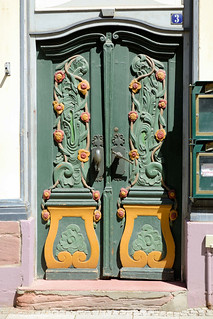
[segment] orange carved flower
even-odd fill
[[[137,150],[138,149],[134,149],[129,152],[129,157],[130,155],[131,160],[138,159],[139,158],[139,154]]]
[[[65,73],[62,71],[58,71],[56,72],[54,77],[56,82],[59,83],[61,83],[65,77]]]
[[[128,114],[129,119],[131,122],[135,122],[136,121],[138,117],[138,113],[135,111],[130,111]]]
[[[57,143],[61,143],[64,137],[64,132],[61,130],[55,130],[53,134],[54,135],[54,139]]]
[[[117,216],[121,219],[123,219],[125,216],[125,210],[123,208],[119,208],[117,211]]]
[[[56,113],[60,115],[64,110],[64,104],[62,103],[58,103],[57,101],[53,101],[53,107]]]
[[[78,152],[78,157],[77,157],[79,161],[83,162],[87,162],[89,160],[90,152],[84,149],[80,149]]]
[[[166,72],[164,70],[160,69],[156,72],[156,79],[159,81],[163,81],[164,80],[166,76]]]
[[[86,112],[83,112],[80,117],[82,121],[88,123],[90,119],[90,113]]]
[[[86,95],[87,91],[90,89],[90,85],[89,85],[88,81],[85,80],[81,81],[78,85],[78,89],[81,94]]]
[[[133,93],[137,93],[141,88],[141,83],[139,82],[135,79],[133,79],[130,84],[129,87],[132,91]]]
[[[101,219],[101,212],[99,210],[95,210],[93,214],[93,218],[94,222],[98,223],[97,222]]]
[[[167,105],[167,101],[165,99],[161,99],[158,104],[158,107],[164,109],[165,109]]]
[[[166,135],[166,133],[164,129],[160,129],[156,131],[158,132],[155,133],[155,138],[156,136],[157,141],[163,141],[165,139]]]
[[[50,218],[50,212],[47,210],[42,210],[41,216],[44,221],[48,221]]]

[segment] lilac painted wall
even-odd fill
[[[21,261],[19,265],[11,265],[0,267],[0,306],[13,306],[16,290],[18,286],[27,286],[31,284],[33,280],[34,276],[34,265],[35,257],[34,259],[35,243],[35,222],[33,218],[28,219],[30,220],[24,220],[20,221],[21,236],[22,240],[21,255]]]
[[[207,280],[206,271],[206,259],[205,236],[213,233],[213,222],[194,222],[186,221],[186,250],[187,254],[186,261],[186,275],[188,294],[188,307],[206,306],[206,284]],[[213,273],[213,255],[212,258],[212,267],[211,269]],[[212,289],[213,289],[213,285],[211,284]],[[213,303],[213,297],[212,300]]]

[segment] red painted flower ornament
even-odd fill
[[[43,191],[43,198],[44,200],[48,200],[49,199],[51,194],[51,190],[47,189]]]
[[[167,105],[167,101],[165,99],[161,99],[158,104],[158,107],[161,109],[165,109]]]
[[[81,94],[86,95],[87,92],[90,88],[89,82],[85,80],[81,81],[78,85],[78,89]]]
[[[159,81],[163,81],[166,77],[166,72],[164,70],[160,69],[156,72],[156,79]]]
[[[128,114],[129,119],[131,122],[135,122],[136,121],[138,117],[138,113],[135,111],[130,111]]]
[[[166,135],[166,133],[164,129],[159,129],[159,131],[158,129],[155,135],[155,136],[158,142],[159,141],[163,141],[165,139]]]
[[[64,132],[61,130],[55,130],[53,134],[54,138],[54,139],[57,143],[61,143],[64,137]]]
[[[49,211],[45,209],[46,210],[42,210],[41,216],[44,221],[48,221],[50,218],[50,212]]]
[[[168,195],[169,199],[175,199],[176,198],[176,194],[175,190],[172,189],[168,191]]]
[[[97,222],[101,219],[101,212],[99,210],[95,210],[93,214],[93,218],[94,222],[98,223]]]
[[[123,208],[119,208],[117,211],[117,214],[118,218],[123,219],[125,216],[125,210]]]
[[[93,193],[93,199],[97,201],[100,199],[100,192],[96,190],[97,191],[93,191],[92,195]]]
[[[121,199],[122,197],[122,199],[127,197],[128,193],[128,190],[124,188],[121,188],[120,190],[120,194],[119,195]]]
[[[80,117],[83,122],[88,123],[90,120],[90,113],[86,112],[83,112]]]
[[[177,219],[178,215],[177,211],[175,210],[171,210],[170,213],[170,220],[173,221]]]
[[[77,156],[78,160],[80,160],[82,162],[87,162],[89,160],[90,152],[84,149],[80,149],[78,152],[78,158]]]
[[[55,77],[54,77],[56,82],[59,83],[60,83],[64,80],[65,76],[65,73],[62,71],[58,71],[55,73]]]

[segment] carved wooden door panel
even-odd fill
[[[56,43],[47,41],[38,43],[38,204],[42,209],[42,218],[38,222],[38,255],[42,257],[37,269],[40,277],[45,271],[47,279],[88,279],[118,277],[125,278],[174,280],[174,269],[178,280],[180,264],[180,226],[177,210],[180,214],[176,193],[180,196],[181,140],[181,114],[177,104],[181,102],[180,86],[181,82],[181,54],[180,43],[162,37],[160,43],[154,35],[139,35],[131,30],[116,30],[111,28],[110,32],[103,30],[89,30],[87,35],[82,33],[71,39],[63,39]]]

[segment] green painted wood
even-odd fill
[[[122,267],[120,271],[120,278],[125,279],[130,279],[149,280],[154,280],[173,281],[174,279],[174,271],[173,269],[169,269],[145,268],[140,268]]]
[[[45,277],[48,280],[97,280],[99,276],[98,270],[96,269],[80,269],[70,268],[68,269],[47,269]]]
[[[102,159],[105,169],[103,177],[97,179],[97,172],[95,172],[92,145],[91,150],[90,160],[85,166],[85,179],[89,186],[101,192],[102,212],[102,220],[96,225],[96,231],[100,245],[100,261],[98,267],[98,275],[104,278],[109,277],[156,279],[164,278],[153,270],[148,271],[144,269],[140,271],[135,268],[127,271],[122,268],[119,256],[119,245],[125,225],[116,215],[120,189],[128,186],[132,165],[120,158],[122,176],[113,175],[112,165],[113,157],[111,152],[115,145],[116,134],[122,134],[124,142],[121,149],[123,157],[129,158],[129,126],[128,115],[132,104],[129,84],[135,76],[132,65],[138,54],[148,54],[151,58],[158,60],[167,73],[167,80],[168,106],[164,113],[164,117],[168,134],[159,154],[163,159],[162,163],[164,179],[169,186],[176,189],[179,205],[181,201],[181,189],[182,107],[182,94],[181,90],[182,78],[182,48],[180,42],[170,37],[166,38],[149,34],[150,33],[139,34],[133,30],[120,30],[99,28],[98,32],[94,29],[88,29],[86,37],[81,31],[72,39],[68,37],[55,41],[40,41],[38,47],[38,79],[46,79],[38,83],[38,216],[41,212],[40,205],[43,190],[53,184],[53,164],[58,150],[52,139],[52,130],[55,117],[52,107],[53,78],[57,65],[62,65],[73,55],[80,54],[87,62],[89,67],[86,77],[90,84],[91,88],[88,95],[88,110],[91,116],[90,125],[91,142],[96,136],[103,136],[103,142],[104,154]],[[130,190],[129,195],[122,203],[126,204],[153,205],[171,203],[160,183],[152,185],[145,185],[137,184]],[[75,188],[69,187],[56,188],[48,201],[48,205],[63,205],[74,206],[95,204],[90,192],[79,184]],[[48,230],[38,217],[38,253],[42,260],[38,264],[38,275],[43,278],[45,267],[42,250]],[[177,256],[174,267],[176,279],[180,278],[180,239],[181,217],[173,224],[172,232],[175,238]],[[69,270],[47,270],[48,279],[67,278],[71,279],[80,277],[81,270],[72,270],[72,276]],[[58,239],[68,224],[81,225],[80,221],[72,218],[61,223]],[[141,107],[148,106],[141,95]],[[142,135],[136,133],[140,146]],[[181,216],[181,206],[178,207],[179,216]],[[89,275],[84,274],[82,278],[90,278]],[[141,92],[146,92],[143,85]],[[151,98],[156,99],[151,91]],[[82,123],[76,122],[79,125],[83,128]],[[76,121],[74,115],[72,124]],[[156,116],[155,124],[158,125]],[[76,133],[78,128],[75,126]]]

